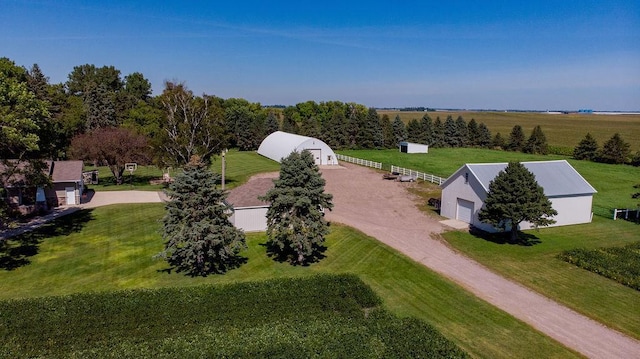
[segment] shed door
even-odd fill
[[[308,149],[308,150],[312,155],[314,159],[316,165],[321,165],[321,150],[319,149]]]
[[[76,205],[75,188],[73,187],[67,187],[65,188],[66,198],[66,204],[69,205]]]
[[[474,204],[473,202],[458,198],[457,202],[456,219],[464,222],[472,224],[473,214],[474,208]]]

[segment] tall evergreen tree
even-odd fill
[[[417,143],[421,143],[421,138],[425,136],[424,135],[422,131],[422,127],[417,119],[413,119],[408,122],[408,123],[406,127],[407,135],[407,141]]]
[[[264,126],[265,130],[265,134],[266,136],[270,134],[279,130],[279,124],[278,119],[274,111],[269,111],[269,112],[265,120],[265,124]]]
[[[434,139],[434,131],[433,120],[426,113],[422,118],[420,123],[422,130],[422,136],[419,140],[419,143],[426,144],[432,146]]]
[[[546,137],[543,132],[540,126],[536,125],[533,130],[523,149],[524,153],[539,154],[546,155],[548,152],[548,147]]]
[[[383,145],[384,148],[395,148],[395,139],[392,124],[388,115],[387,114],[383,114],[380,120],[380,125],[382,129],[383,137],[384,140]]]
[[[447,116],[447,118],[444,123],[444,141],[447,147],[459,147],[458,129],[455,122],[451,116]]]
[[[589,133],[587,133],[584,139],[582,139],[578,145],[574,148],[573,157],[579,160],[584,160],[595,161],[597,157],[599,147],[596,139]]]
[[[556,222],[551,217],[557,215],[557,211],[552,208],[552,204],[544,194],[543,188],[537,182],[534,175],[519,162],[510,162],[505,169],[498,174],[489,184],[489,191],[483,207],[478,214],[478,219],[504,231],[509,230],[511,242],[516,242],[518,238],[518,227],[521,222],[528,221],[536,226],[547,226]]]
[[[506,149],[510,151],[522,151],[524,147],[525,141],[525,136],[522,127],[519,125],[515,125],[512,130],[510,134],[509,138],[506,144]]]
[[[87,116],[86,129],[91,130],[102,128],[113,127],[117,125],[117,114],[113,96],[109,92],[105,85],[101,85],[92,88],[85,94],[84,103],[85,103]]]
[[[359,145],[364,148],[380,148],[383,146],[384,140],[379,116],[375,108],[372,107],[367,110],[367,116],[365,121],[362,126],[361,132],[362,134]]]
[[[439,148],[443,147],[446,145],[445,140],[444,130],[444,126],[439,117],[438,116],[434,122],[433,139],[433,143],[432,147]]]
[[[493,148],[498,149],[505,149],[506,147],[506,142],[505,140],[499,132],[493,137],[492,144]]]
[[[463,118],[462,116],[458,116],[458,117],[455,122],[456,132],[456,138],[457,146],[455,147],[466,147],[468,144],[468,140],[469,136],[468,131],[468,127],[466,122]]]
[[[179,272],[183,272],[192,276],[204,276],[223,273],[242,264],[243,260],[238,254],[246,245],[245,235],[242,231],[234,227],[228,219],[230,208],[223,200],[228,196],[226,192],[215,187],[220,176],[213,173],[202,163],[198,161],[196,156],[192,162],[185,166],[184,171],[176,176],[175,181],[171,183],[167,192],[170,200],[166,205],[167,211],[163,219],[163,228],[162,235],[165,242],[165,249],[158,256],[165,258],[169,264]]]
[[[630,144],[624,141],[619,134],[620,133],[615,133],[609,140],[604,143],[602,148],[599,152],[598,158],[598,162],[610,163],[615,164],[622,164],[627,162],[630,155]]]
[[[333,208],[332,195],[324,192],[325,181],[322,177],[311,153],[305,150],[301,153],[293,152],[281,162],[280,177],[274,181],[274,186],[262,199],[270,203],[270,207],[267,212],[267,232],[268,240],[267,244],[269,252],[280,260],[286,260],[293,264],[304,265],[318,260],[322,251],[325,237],[328,233],[328,223],[324,218],[324,210]]]
[[[467,146],[476,147],[474,146],[479,146],[479,142],[480,132],[479,127],[475,119],[473,117],[467,125]]]
[[[484,123],[480,123],[478,127],[478,135],[476,143],[476,145],[482,148],[491,148],[492,146],[492,137],[490,132],[488,128]]]
[[[340,107],[333,107],[330,114],[325,121],[321,122],[321,137],[331,148],[342,148],[346,145],[347,141],[346,118],[343,109]]]
[[[394,136],[394,146],[398,146],[398,143],[406,140],[408,136],[407,133],[404,122],[401,119],[399,115],[397,115],[392,123],[393,132]]]

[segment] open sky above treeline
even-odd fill
[[[373,107],[424,106],[438,108],[549,110],[572,110],[583,109],[629,111],[640,111],[640,2],[635,0],[499,1],[275,1],[196,1],[180,2],[158,1],[36,1],[0,0],[0,54],[27,68],[37,62],[52,83],[65,82],[74,66],[85,64],[112,65],[121,70],[123,75],[138,71],[152,82],[155,95],[161,93],[164,80],[182,81],[197,94],[207,93],[225,98],[237,97],[268,105],[289,105],[308,100],[356,102]]]

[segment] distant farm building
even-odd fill
[[[267,220],[266,215],[269,207],[269,203],[259,200],[258,197],[263,196],[273,187],[273,178],[257,178],[249,181],[245,184],[231,190],[226,200],[233,208],[233,212],[229,219],[234,226],[247,232],[258,231],[266,231],[267,227]]]
[[[312,155],[317,165],[338,165],[338,161],[334,152],[327,144],[320,140],[315,138],[298,135],[280,131],[276,131],[265,138],[259,147],[258,152],[261,155],[278,162],[290,155],[293,152],[301,152],[307,149]]]
[[[428,145],[421,144],[408,142],[400,142],[399,144],[399,148],[400,152],[405,153],[428,153]]]
[[[553,219],[557,222],[551,226],[560,226],[592,222],[592,197],[597,191],[565,160],[553,161],[525,162],[521,163],[534,174],[537,181],[551,202],[553,207],[558,213]],[[459,169],[442,184],[441,215],[445,217],[462,221],[482,230],[493,232],[495,228],[478,220],[478,212],[483,206],[489,190],[489,183],[502,171],[506,168],[507,163],[498,163],[494,164],[466,164]],[[529,229],[533,227],[530,222],[522,222],[519,229]]]

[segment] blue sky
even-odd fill
[[[427,106],[441,108],[524,109],[545,110],[590,108],[597,110],[640,111],[640,1],[624,1],[399,1],[393,2],[371,1],[245,1],[227,2],[205,1],[27,1],[0,0],[0,54],[27,68],[37,62],[53,83],[64,82],[74,66],[84,64],[113,65],[123,73],[142,72],[153,84],[154,94],[160,94],[165,80],[185,82],[196,94],[207,93],[225,98],[240,97],[253,102],[288,105],[308,100],[356,102],[375,107]]]

